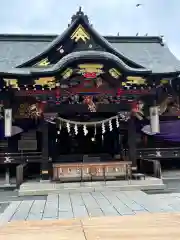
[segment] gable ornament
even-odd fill
[[[86,31],[82,25],[79,25],[73,33],[72,32],[71,39],[74,40],[75,42],[79,42],[77,41],[81,40],[86,43],[86,41],[90,40],[90,36]]]
[[[34,65],[36,67],[44,67],[50,65],[50,63],[48,59],[49,58],[44,58],[46,59],[43,59],[39,62]]]

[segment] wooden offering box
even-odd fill
[[[126,179],[130,177],[131,173],[129,170],[131,169],[131,164],[132,163],[123,161],[121,162],[116,162],[96,163],[91,163],[71,164],[53,164],[53,180],[65,181],[78,180],[82,181],[99,179],[101,180],[105,180],[115,178],[122,177]]]

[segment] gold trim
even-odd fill
[[[104,64],[80,64],[78,65],[79,71],[79,73],[83,74],[84,73],[95,73],[99,75],[100,74],[104,73],[103,69],[102,71],[103,65]]]
[[[51,88],[55,88],[56,86],[56,84],[55,77],[45,77],[41,78],[34,80],[34,86],[37,85],[42,86],[46,85]]]
[[[6,85],[6,87],[17,88],[19,88],[18,84],[18,80],[16,79],[8,79],[4,78],[3,80],[5,81]]]
[[[35,66],[40,66],[41,67],[50,65],[50,63],[48,59],[49,58],[44,58],[46,59],[43,59],[39,62],[34,65]]]
[[[67,79],[68,78],[73,74],[73,70],[69,68],[68,68],[61,74],[63,75],[61,75],[63,79]]]
[[[169,80],[167,79],[161,79],[160,82],[161,84],[165,84],[169,83]]]
[[[76,42],[79,42],[77,41],[81,40],[85,42],[88,40],[90,40],[90,36],[86,31],[82,25],[80,24],[72,34],[70,38]]]
[[[128,75],[126,84],[130,84],[130,85],[134,84],[139,85],[147,85],[146,79],[138,76],[129,76]]]

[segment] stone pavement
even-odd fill
[[[143,213],[176,212],[180,212],[180,193],[162,194],[149,195],[141,191],[100,191],[102,192],[72,193],[52,194],[47,196],[47,200],[33,200],[13,201],[0,216],[0,225],[1,225],[10,221],[21,220],[42,220],[63,219],[78,218],[89,217],[108,216],[129,215],[133,215]]]

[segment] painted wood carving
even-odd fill
[[[109,73],[113,78],[117,79],[122,75],[117,69],[113,68],[112,67],[109,71]]]
[[[103,73],[104,73],[103,68],[104,67],[103,64],[95,64],[91,63],[93,64],[89,63],[91,64],[79,64],[78,66],[79,70],[78,73],[88,78],[88,76],[85,74],[89,74],[90,79],[91,78],[92,78],[93,73],[95,78],[96,77]]]
[[[41,77],[43,78],[39,78],[34,81],[34,86],[38,85],[39,86],[48,86],[50,88],[55,88],[56,86],[56,81],[55,77]]]
[[[50,60],[49,62],[48,58],[46,58],[42,60],[34,65],[36,67],[45,67],[49,65],[50,65]]]
[[[63,79],[67,79],[70,78],[73,73],[73,70],[71,68],[67,68],[62,74],[63,75],[61,75]]]
[[[125,79],[128,79],[122,83],[122,86],[133,85],[147,85],[147,83],[146,79],[138,76],[129,76]]]
[[[19,88],[18,84],[18,80],[16,79],[4,79],[6,78],[2,79],[5,81],[5,86],[8,87],[15,88]]]

